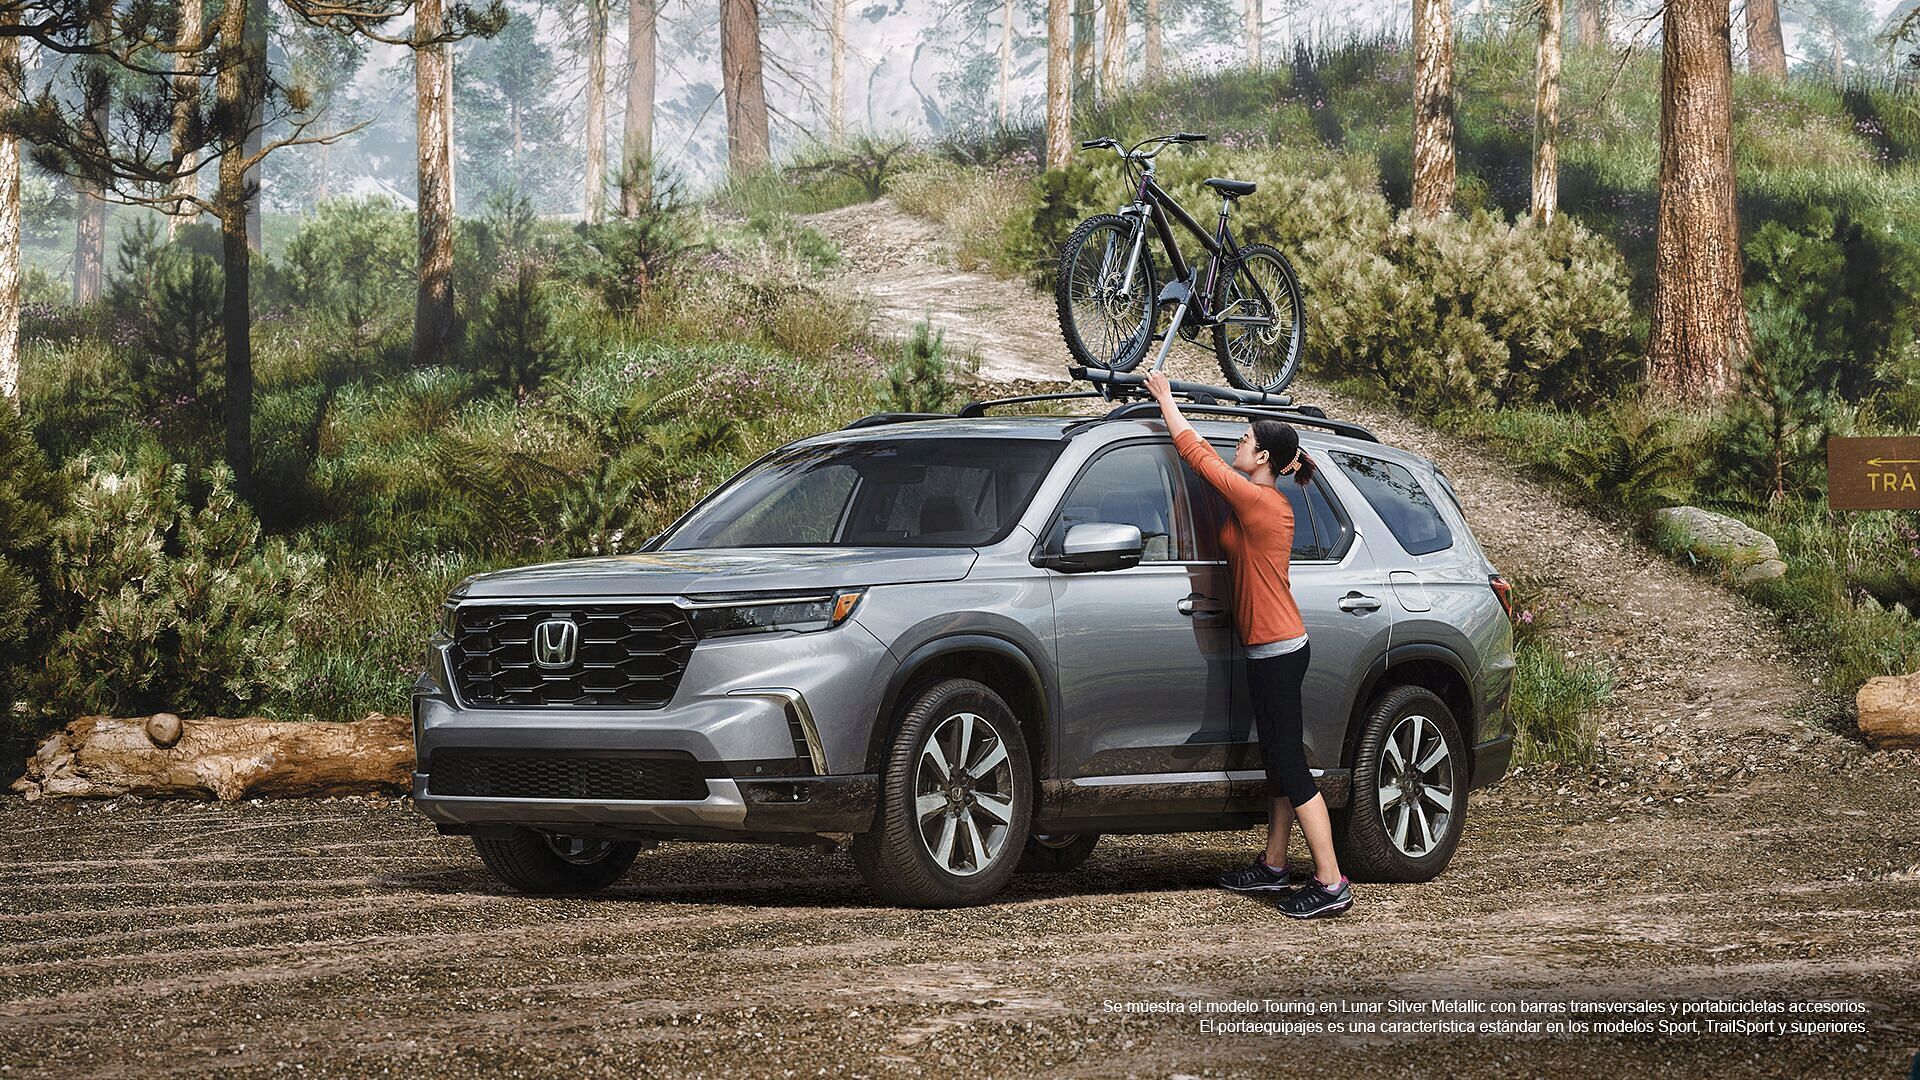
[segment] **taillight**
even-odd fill
[[[1514,614],[1512,596],[1512,585],[1501,574],[1491,574],[1489,580],[1492,588],[1509,618],[1512,619]]]

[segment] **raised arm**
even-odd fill
[[[1243,476],[1226,463],[1207,441],[1198,434],[1180,411],[1171,394],[1168,378],[1163,371],[1153,370],[1144,375],[1145,386],[1159,405],[1177,452],[1193,471],[1217,490],[1237,513],[1253,508],[1260,497],[1260,486]]]

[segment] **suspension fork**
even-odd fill
[[[1144,219],[1146,210],[1144,203],[1137,202],[1122,209],[1121,216],[1130,218],[1133,222],[1132,232],[1133,237],[1125,273],[1120,289],[1120,295],[1127,295],[1131,293],[1143,246],[1146,232]]]

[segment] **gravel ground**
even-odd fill
[[[738,846],[669,845],[644,854],[624,883],[592,900],[535,900],[503,893],[461,840],[436,836],[402,799],[250,804],[0,802],[0,1075],[142,1074],[715,1075],[992,1075],[1266,1076],[1304,1064],[1365,1075],[1905,1076],[1920,1035],[1920,753],[1872,751],[1837,731],[1845,710],[1798,663],[1769,616],[1478,452],[1418,424],[1299,384],[1297,394],[1440,461],[1465,500],[1477,535],[1501,568],[1529,576],[1568,602],[1555,633],[1570,655],[1607,664],[1618,688],[1600,718],[1600,760],[1590,768],[1524,768],[1474,798],[1455,864],[1432,884],[1356,886],[1357,907],[1339,921],[1292,924],[1263,903],[1209,888],[1212,876],[1256,847],[1258,832],[1108,838],[1076,873],[1018,878],[999,904],[958,912],[875,908],[845,855]],[[1216,1033],[1191,1014],[1125,1012],[1125,1002],[1382,1002],[1409,1001],[1858,1001],[1865,1012],[1811,1017],[1862,1024],[1844,1033],[1328,1034]],[[992,378],[1052,381],[1050,358],[1007,345]],[[840,221],[836,236],[898,235],[901,215],[882,206]],[[939,299],[905,292],[880,307],[880,318],[911,322]],[[981,294],[1014,286],[929,270],[920,279]],[[1175,364],[1206,376],[1209,354],[1187,349]]]

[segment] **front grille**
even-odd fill
[[[433,795],[507,798],[609,800],[704,800],[709,793],[701,764],[687,752],[655,751],[620,755],[601,752],[566,753],[455,749],[443,749],[433,752],[428,767],[428,793]]]
[[[558,706],[597,708],[659,708],[670,702],[695,643],[696,634],[682,610],[670,604],[637,605],[478,605],[460,607],[450,655],[456,689],[464,705],[480,708],[504,708]],[[535,664],[535,637],[542,622],[569,621],[577,627],[573,660],[562,667],[548,668]]]

